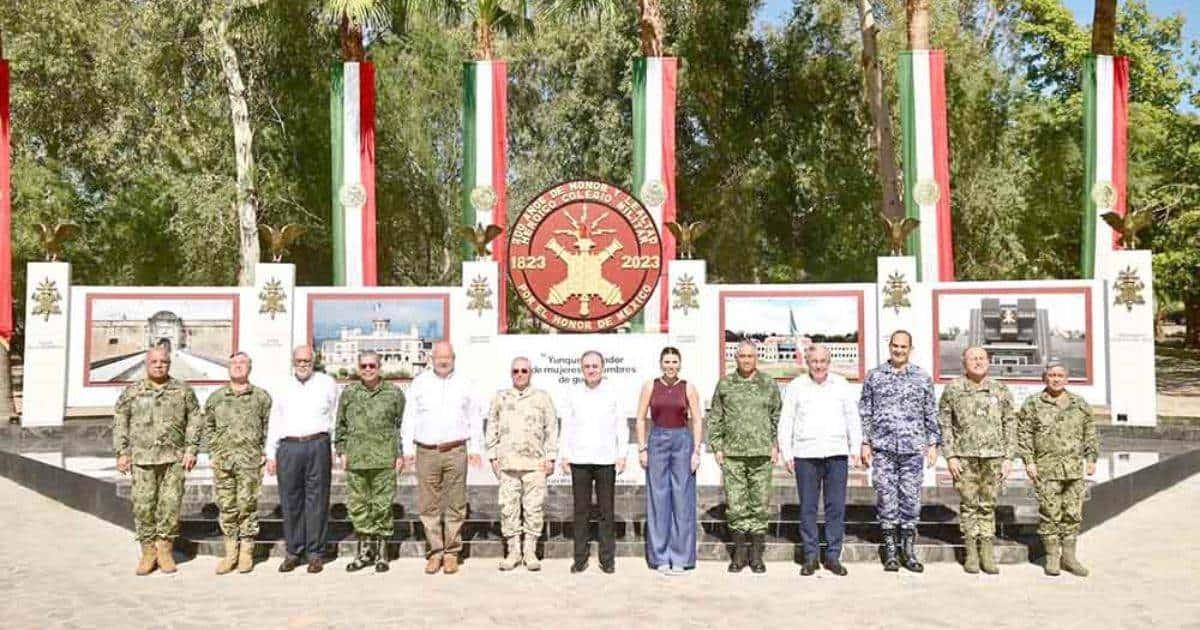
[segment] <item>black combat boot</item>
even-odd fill
[[[747,548],[748,544],[746,534],[738,531],[731,532],[733,544],[733,551],[730,564],[728,566],[728,571],[735,573],[740,572],[747,564]]]
[[[374,551],[375,569],[376,573],[387,572],[390,567],[388,562],[387,547],[387,543],[385,537],[376,537],[374,540]]]
[[[883,550],[883,562],[885,571],[894,572],[899,570],[900,565],[897,554],[897,538],[895,529],[883,529],[883,537],[884,541]]]
[[[901,547],[900,551],[901,555],[902,566],[906,569],[913,572],[923,572],[924,566],[918,561],[915,552],[916,529],[901,528]]]
[[[357,539],[356,548],[356,554],[354,559],[346,565],[347,572],[355,572],[372,565],[370,541],[365,537],[361,537]]]
[[[766,567],[763,561],[763,556],[765,549],[765,534],[759,533],[754,533],[751,538],[749,565],[753,573],[760,574],[765,573]]]

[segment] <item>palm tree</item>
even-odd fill
[[[1116,10],[1116,0],[1095,0],[1094,7],[1094,16],[1092,28],[1092,54],[1113,56],[1115,47]]]
[[[639,19],[638,32],[642,56],[651,57],[663,56],[664,51],[665,24],[662,15],[662,0],[636,0]],[[629,8],[632,3],[628,0],[551,0],[549,4],[549,14],[567,18],[578,17],[610,17]]]
[[[337,26],[340,46],[344,62],[365,62],[365,48],[363,42],[364,30],[369,32],[387,28],[391,22],[391,15],[381,0],[324,0],[321,16],[327,21]]]
[[[469,19],[474,38],[472,55],[475,60],[490,60],[495,58],[495,40],[497,33],[512,38],[533,34],[534,22],[530,17],[530,3],[526,0],[411,0],[408,9],[424,15],[442,24],[457,25]]]
[[[907,36],[909,50],[926,50],[930,48],[930,15],[932,0],[906,0]]]

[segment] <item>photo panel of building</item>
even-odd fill
[[[398,381],[410,380],[430,366],[433,343],[448,338],[449,322],[449,295],[443,294],[310,294],[308,306],[309,335],[316,351],[316,368],[340,380],[356,379],[360,353],[371,351],[379,354],[381,375],[384,379]]]
[[[141,294],[97,294],[88,296],[86,303],[85,385],[125,384],[143,378],[146,370],[145,358],[149,348],[165,346],[171,353],[171,376],[188,382],[200,384],[221,382],[226,379],[230,355],[237,350],[238,296],[234,294],[217,295]]]
[[[736,348],[744,341],[751,341],[757,349],[759,370],[779,380],[788,380],[807,373],[805,350],[817,342],[828,348],[831,358],[830,370],[852,381],[860,381],[865,375],[864,295],[862,291],[817,291],[797,289],[769,291],[721,292],[719,306],[721,340],[722,373],[727,374],[736,369]]]
[[[935,378],[944,382],[963,374],[961,356],[965,348],[979,346],[988,351],[992,377],[1019,382],[1040,382],[1044,366],[1051,361],[1061,362],[1068,368],[1071,382],[1090,383],[1092,379],[1091,337],[1092,333],[1092,309],[1090,288],[1042,288],[939,289],[933,291],[934,325],[937,332],[935,343]]]

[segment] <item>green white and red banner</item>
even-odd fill
[[[1103,55],[1092,55],[1085,58],[1083,72],[1085,172],[1083,198],[1084,213],[1081,264],[1082,278],[1103,277],[1107,270],[1108,254],[1121,248],[1119,235],[1099,217],[1109,211],[1125,216],[1127,203],[1127,135],[1129,80],[1129,58]]]
[[[340,286],[377,286],[376,237],[375,159],[375,69],[370,62],[346,62],[333,68],[331,96],[331,122],[334,278],[334,284]]]
[[[904,199],[907,217],[918,218],[919,228],[909,235],[909,251],[917,258],[919,279],[925,282],[946,282],[955,280],[952,232],[947,108],[944,72],[944,50],[912,50],[900,52],[897,70],[899,83],[903,141]]]
[[[14,327],[13,312],[11,247],[11,164],[10,151],[11,129],[10,106],[10,68],[7,60],[0,60],[0,338],[6,346],[12,337]]]
[[[648,209],[663,239],[661,277],[654,295],[646,304],[641,316],[642,329],[646,332],[664,332],[668,331],[669,299],[667,287],[669,262],[674,259],[676,244],[672,235],[664,227],[664,223],[676,221],[675,148],[675,123],[678,59],[673,57],[642,57],[634,60],[633,120],[634,124],[634,147],[633,192]]]
[[[499,60],[465,62],[463,66],[463,164],[461,184],[461,202],[463,223],[470,227],[497,225],[505,229],[505,233],[491,243],[492,258],[503,265],[508,237],[506,180],[507,168],[507,139],[506,135],[507,105],[507,63]],[[498,301],[499,331],[507,331],[507,274],[502,271],[499,275]]]

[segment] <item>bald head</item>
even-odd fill
[[[455,354],[452,345],[447,341],[443,340],[435,342],[432,348],[433,369],[435,374],[440,378],[444,378],[454,371],[455,363]]]
[[[962,364],[967,377],[976,382],[981,381],[987,374],[989,367],[989,360],[988,355],[985,349],[979,346],[972,346],[965,349],[962,354]]]
[[[301,345],[294,348],[292,355],[292,359],[294,374],[297,379],[303,382],[312,376],[314,368],[314,353],[313,348],[309,345]]]

